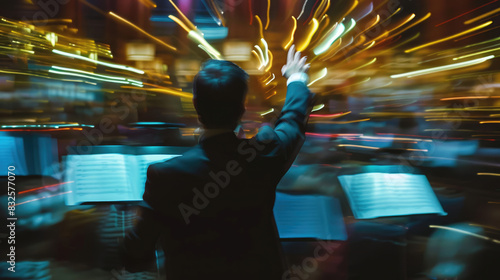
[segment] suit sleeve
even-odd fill
[[[140,206],[140,213],[137,218],[136,223],[131,230],[127,232],[122,247],[122,263],[126,270],[130,272],[135,272],[148,270],[151,264],[155,259],[155,249],[156,243],[160,235],[160,231],[161,227],[157,215],[146,201],[143,201]],[[148,169],[144,196],[147,196],[148,191],[150,192],[154,185],[156,174],[152,166],[151,165]]]
[[[275,124],[274,130],[268,126],[263,127],[256,136],[256,140],[261,143],[272,144],[273,154],[284,158],[284,160],[294,160],[305,139],[305,130],[309,115],[311,111],[314,94],[311,93],[304,82],[296,81],[289,84],[287,88],[287,94],[285,103],[281,112]]]

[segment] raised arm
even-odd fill
[[[296,156],[305,139],[305,129],[312,106],[312,100],[314,95],[309,90],[307,86],[308,77],[307,72],[310,66],[306,61],[306,57],[301,58],[301,52],[295,52],[295,47],[293,44],[288,53],[287,62],[282,69],[282,74],[287,80],[287,93],[285,103],[280,115],[276,121],[274,130],[269,127],[263,127],[256,136],[257,141],[263,143],[269,143],[273,148],[273,152],[287,160],[293,160]]]

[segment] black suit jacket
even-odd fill
[[[312,102],[312,95],[303,82],[292,82],[288,86],[285,104],[274,128],[263,126],[257,135],[250,139],[239,139],[231,132],[217,135],[201,140],[199,144],[179,157],[149,166],[143,199],[146,205],[134,229],[127,234],[124,244],[125,267],[130,271],[139,270],[143,262],[151,256],[156,242],[160,240],[166,256],[166,266],[167,279],[280,279],[286,267],[283,259],[273,212],[276,186],[293,162],[305,138],[305,129]]]

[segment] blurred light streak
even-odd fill
[[[387,38],[386,38],[380,42],[380,43],[386,40],[388,40],[400,34],[413,27],[429,18],[431,15],[431,13],[429,13],[425,15],[425,16],[414,22],[408,26],[392,35]],[[398,46],[400,46],[399,44]]]
[[[220,59],[220,58],[216,56],[212,53],[204,46],[202,44],[198,44],[198,47],[207,53],[211,59],[218,59],[216,60]]]
[[[373,40],[373,41],[377,41],[384,36],[384,34],[385,34],[389,35],[388,34],[401,27],[410,21],[415,17],[415,14],[413,13],[406,18],[401,21],[401,23],[397,24],[396,27],[393,28],[387,31],[386,32],[382,35],[379,36],[374,39]],[[391,36],[393,37],[397,35],[398,34]],[[430,16],[430,12],[428,15]]]
[[[302,9],[298,17],[297,18],[297,19],[301,19],[300,18],[304,12],[306,4],[307,4],[308,0],[305,0],[303,5],[302,8]]]
[[[345,35],[347,33],[353,29],[356,25],[356,21],[352,18],[350,19],[350,23],[349,27],[345,28],[345,30],[341,36]]]
[[[321,42],[313,51],[314,55],[319,55],[327,51],[333,44],[343,33],[345,29],[345,26],[341,23],[339,24],[335,24],[330,31],[327,32],[321,40]]]
[[[150,92],[167,94],[181,97],[188,98],[192,98],[193,96],[192,94],[187,92],[183,92],[178,90],[167,88],[143,88],[140,90]],[[134,87],[126,86],[122,86],[122,88],[130,89],[134,89]]]
[[[271,108],[271,109],[260,114],[262,116],[269,114],[273,112],[274,112],[274,108]]]
[[[188,33],[192,30],[184,24],[181,20],[176,17],[172,15],[169,15],[168,18],[169,18],[175,22]]]
[[[275,79],[275,75],[273,72],[272,74],[272,78],[268,81],[264,84],[266,85],[268,85]]]
[[[88,75],[94,76],[102,78],[114,80],[131,82],[139,84],[142,84],[142,81],[135,80],[127,78],[121,77],[104,75],[86,71],[75,69],[57,66],[52,66],[50,67],[57,70],[74,72],[83,74]]]
[[[352,147],[356,148],[369,149],[376,150],[381,149],[377,147],[367,146],[360,145],[346,144],[341,144],[337,146],[340,147]]]
[[[174,47],[166,43],[154,36],[150,34],[134,24],[127,20],[123,18],[112,12],[109,12],[109,16],[110,15],[115,18],[130,26],[144,35],[150,38],[159,44],[163,46],[164,46],[170,50],[175,51],[177,51],[178,50]]]
[[[266,14],[267,18],[265,28],[265,30],[267,30],[269,26],[270,22],[270,13],[271,1],[269,0],[267,0],[267,9]]]
[[[37,201],[39,200],[53,197],[65,194],[72,193],[72,191],[66,191],[68,192],[64,192],[52,195],[44,196],[39,198],[33,199],[19,203],[15,204],[15,206],[16,206],[32,202]]]
[[[110,79],[105,79],[97,77],[86,75],[68,72],[53,70],[52,69],[48,71],[51,73],[62,75],[66,75],[79,77],[96,80],[106,82],[108,82],[120,84],[132,84],[136,85],[134,83],[122,80]],[[141,85],[139,84],[139,86],[143,86]]]
[[[499,0],[495,0],[488,3],[482,5],[466,12],[454,17],[450,19],[440,23],[434,26],[436,27],[446,23],[463,16],[468,14],[474,11],[490,4],[498,1]]]
[[[455,100],[472,99],[481,99],[496,98],[500,98],[500,96],[464,96],[462,97],[455,97],[445,98],[439,99],[442,101]]]
[[[149,0],[139,0],[139,2],[140,2],[146,6],[146,7],[157,8],[157,6],[153,1]]]
[[[454,40],[454,42],[457,42],[471,37],[476,36],[483,33],[488,32],[495,29],[500,28],[500,26],[495,26],[497,27],[494,27],[478,32],[475,33],[468,36],[467,36]]]
[[[373,58],[372,60],[362,65],[351,70],[352,71],[358,70],[362,68],[370,65],[376,62],[377,60],[377,58]],[[370,79],[369,77],[368,79]]]
[[[363,119],[348,121],[323,121],[319,120],[317,121],[311,121],[309,122],[316,123],[335,124],[347,124],[361,122],[368,121],[371,119],[369,118],[365,118],[367,119]]]
[[[355,20],[359,22],[359,21],[365,17],[373,11],[373,2],[370,2],[370,4],[364,8],[360,14]]]
[[[491,24],[492,22],[493,21],[489,21],[487,22],[472,28],[456,34],[437,40],[428,43],[409,49],[405,50],[405,53],[409,53],[423,48],[437,44],[446,41],[456,38],[461,36],[475,31],[483,28]]]
[[[250,20],[249,24],[252,25],[253,21],[253,14],[252,10],[253,10],[252,4],[252,0],[248,0],[248,5],[249,5],[248,7],[250,16]]]
[[[83,129],[81,128],[60,128],[56,129],[0,129],[0,131],[9,132],[16,132],[20,131],[33,132],[40,132],[59,131],[64,131],[71,130],[80,131]]]
[[[380,20],[380,17],[377,13],[377,16],[372,20],[374,21],[367,24],[368,27],[363,30],[360,32],[355,36],[356,38],[360,36],[367,31],[377,24]]]
[[[318,111],[324,108],[325,106],[324,104],[321,104],[314,106],[311,111],[312,112]]]
[[[473,23],[487,17],[496,13],[500,12],[500,8],[496,8],[498,9],[493,10],[482,15],[476,17],[472,19],[465,21],[464,24],[469,25],[467,24]]]
[[[297,44],[297,48],[296,49],[301,52],[305,50],[308,46],[311,40],[313,35],[314,35],[318,28],[319,24],[317,20],[318,19],[313,18],[311,22],[309,22],[309,25],[311,25],[307,33],[305,34],[307,34],[303,40],[303,41]]]
[[[327,71],[328,72],[326,67],[324,68],[318,72],[317,77],[312,80],[312,81],[307,84],[307,86],[310,86],[319,80],[323,78],[327,75]]]
[[[218,59],[221,59],[221,54],[214,48],[197,32],[193,30],[191,30],[190,32],[189,30],[188,37],[191,39],[197,42],[205,47],[207,51]]]
[[[333,114],[321,115],[323,114],[310,114],[310,117],[327,118],[335,118],[347,115],[348,114],[352,112],[350,111],[346,112]]]
[[[66,184],[75,182],[73,181],[66,181],[68,182],[63,182],[55,184],[48,185],[31,189],[23,191],[18,192],[18,194],[22,194],[26,193],[43,189],[50,188]]]
[[[433,225],[429,225],[429,228],[435,228],[453,231],[467,235],[475,237],[496,243],[500,244],[500,240],[495,239],[485,236],[477,234],[463,230],[445,226]]]
[[[435,67],[421,70],[419,70],[405,73],[393,75],[389,77],[394,78],[408,77],[408,78],[417,76],[429,74],[456,69],[470,66],[482,63],[495,57],[493,54],[489,56],[464,62]]]
[[[487,124],[496,123],[500,123],[500,121],[481,121],[480,124]]]
[[[264,38],[263,27],[262,21],[261,20],[259,16],[257,15],[255,15],[255,19],[257,20],[259,27],[259,32],[260,38]]]
[[[313,16],[315,12],[316,5],[317,5],[319,0],[316,0],[311,10],[311,12],[308,18],[304,21],[304,26],[307,22],[311,23],[309,22],[311,18],[315,18]],[[322,2],[324,1],[322,0],[321,0]]]
[[[297,28],[297,20],[292,16],[293,23],[293,27],[290,33],[290,37],[287,43],[283,45],[284,50],[287,50],[292,44],[294,40],[294,35]]]
[[[488,50],[478,52],[474,53],[461,56],[453,58],[453,60],[458,60],[460,59],[469,57],[482,54],[490,52],[492,52],[500,50],[500,46],[499,48],[496,48]]]
[[[259,69],[261,68],[263,64],[263,60],[261,59],[261,55],[260,55],[254,50],[252,50],[251,53],[253,53],[255,55],[259,62]],[[260,50],[260,54],[262,51],[260,49],[260,47],[256,46],[258,47],[258,50]]]
[[[265,100],[266,100],[277,94],[277,93],[276,89],[274,92],[273,90],[273,93],[265,98]]]
[[[324,137],[330,137],[328,138],[335,137],[353,137],[358,136],[363,134],[335,134],[317,133],[307,132],[305,133],[307,136]]]
[[[342,19],[344,18],[351,12],[356,8],[359,3],[357,0],[354,0],[348,10],[340,17],[338,18]]]
[[[117,64],[109,63],[92,59],[82,56],[74,54],[69,53],[55,49],[53,49],[52,52],[60,55],[69,57],[101,65],[116,69],[118,69],[133,72],[139,74],[143,74],[146,73],[142,70],[127,66]]]
[[[328,10],[330,7],[330,0],[327,0],[327,2],[324,9],[322,9],[322,10],[316,17],[316,13],[314,17],[317,18],[323,18],[326,14]]]
[[[196,27],[184,14],[176,5],[172,0],[169,0],[169,1],[174,8],[179,14],[184,21],[190,28],[190,29],[194,30],[198,29]]]
[[[500,176],[500,174],[498,173],[477,173],[478,176]]]
[[[381,22],[379,23],[382,24],[386,22],[390,19],[395,15],[399,13],[401,10],[401,8],[396,9],[389,17],[388,17]]]
[[[268,66],[263,70],[266,72],[267,72],[272,68],[273,60],[273,56],[270,50],[268,50]]]

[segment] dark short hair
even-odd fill
[[[221,60],[209,60],[203,64],[200,71],[195,77],[193,83],[193,101],[198,114],[200,122],[207,128],[227,128],[234,129],[237,125],[241,117],[245,110],[244,102],[248,88],[248,74],[241,68],[232,62]]]

